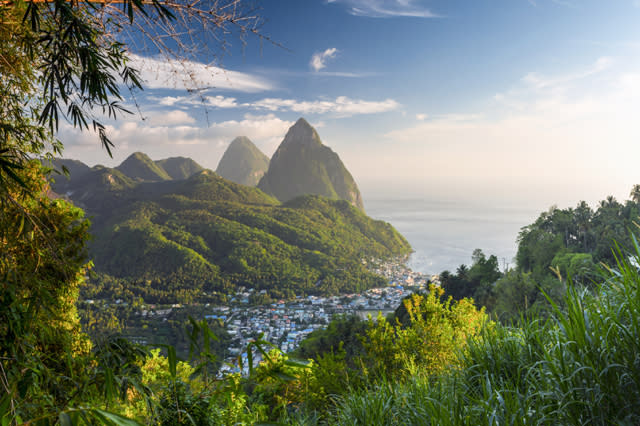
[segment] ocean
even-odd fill
[[[517,237],[521,228],[534,222],[543,210],[529,206],[517,205],[506,206],[486,201],[440,201],[414,196],[394,197],[374,195],[365,198],[365,210],[370,217],[391,223],[409,242],[414,250],[408,265],[415,271],[428,274],[435,274],[447,270],[454,272],[460,264],[470,265],[472,252],[478,247],[488,256],[493,254],[498,257],[501,269],[515,265],[514,257],[517,251]]]

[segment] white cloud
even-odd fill
[[[551,0],[552,3],[562,6],[571,8],[575,8],[577,6],[572,2],[564,0]],[[529,4],[535,7],[539,6],[537,0],[527,0]]]
[[[321,71],[317,71],[312,74],[316,76],[329,77],[334,77],[355,78],[359,78],[368,77],[376,75],[376,73],[368,72],[361,72],[363,73],[355,72],[333,72]]]
[[[269,81],[263,78],[236,71],[227,70],[214,66],[192,61],[178,61],[161,58],[142,57],[131,53],[130,58],[130,65],[139,70],[145,87],[154,89],[164,88],[188,90],[212,88],[245,92],[260,92],[274,89],[274,85]]]
[[[305,114],[332,114],[343,117],[364,114],[378,113],[391,111],[399,108],[400,104],[396,101],[392,99],[387,99],[383,101],[368,101],[352,99],[342,95],[334,100],[298,101],[292,99],[270,98],[266,98],[249,104],[254,108],[272,111],[290,111]]]
[[[272,114],[260,115],[245,114],[243,119],[214,122],[206,127],[184,123],[171,124],[153,120],[142,122],[138,120],[122,121],[107,126],[108,133],[115,146],[113,160],[109,161],[99,149],[98,137],[90,131],[80,132],[69,125],[61,127],[61,134],[65,141],[65,156],[71,158],[79,158],[92,163],[87,157],[99,158],[115,166],[133,151],[140,151],[152,154],[154,159],[178,155],[188,156],[206,167],[215,169],[219,159],[231,140],[240,135],[248,136],[266,154],[270,156],[282,140],[288,129],[294,122],[281,119]]]
[[[160,98],[154,97],[149,97],[150,100],[156,101],[159,105],[168,106],[173,106],[174,104],[183,102],[186,98],[187,97],[179,97],[168,96]]]
[[[227,97],[220,95],[213,96],[203,95],[192,95],[190,96],[170,96],[160,97],[150,96],[146,99],[153,101],[162,106],[186,105],[191,106],[197,106],[199,105],[220,108],[235,108],[241,106],[237,104],[237,99],[233,97]]]
[[[328,3],[340,3],[346,5],[350,14],[357,16],[363,16],[379,18],[400,17],[433,18],[440,17],[429,9],[421,5],[421,1],[411,0],[328,0]]]
[[[211,123],[208,127],[204,127],[183,125],[179,126],[161,125],[140,125],[136,122],[124,123],[116,129],[113,135],[113,139],[128,140],[130,147],[135,140],[135,145],[175,144],[181,145],[225,143],[239,135],[245,135],[256,141],[270,141],[274,138],[281,140],[284,135],[293,122],[282,120],[272,114],[262,115],[254,115],[246,114],[242,120],[231,120]]]
[[[195,119],[188,114],[184,111],[180,110],[173,110],[166,112],[154,112],[147,115],[147,119],[148,123],[152,125],[156,125],[160,124],[165,125],[190,124],[195,123]]]
[[[387,112],[398,109],[400,105],[397,101],[390,99],[379,101],[369,101],[340,96],[332,100],[299,101],[294,99],[272,98],[264,98],[251,102],[239,103],[236,98],[217,95],[218,96],[188,97],[177,97],[149,98],[155,100],[161,105],[177,106],[182,105],[196,106],[200,105],[218,108],[244,108],[259,111],[286,111],[304,114],[330,114],[340,117]]]
[[[310,65],[313,69],[313,70],[317,72],[326,67],[326,63],[328,59],[336,58],[335,57],[338,51],[336,48],[329,48],[322,52],[317,52],[313,54],[310,61]]]
[[[569,74],[551,77],[541,75],[535,72],[528,73],[523,77],[522,81],[532,88],[539,89],[552,88],[572,83],[585,78],[605,71],[613,65],[613,60],[609,57],[601,57],[594,62],[593,64],[583,71]]]
[[[226,97],[219,95],[216,96],[207,96],[203,99],[205,99],[206,105],[219,108],[235,108],[239,106],[236,101],[236,98]]]
[[[420,113],[416,114],[416,119],[420,121],[424,121],[428,116],[428,115],[423,113]]]

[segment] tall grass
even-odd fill
[[[635,251],[632,256],[622,255],[618,248],[616,267],[608,269],[608,277],[591,292],[568,286],[565,308],[556,307],[549,320],[523,319],[515,326],[493,324],[485,330],[481,338],[469,341],[466,350],[460,354],[462,367],[435,377],[424,377],[418,374],[403,383],[383,383],[343,398],[329,423],[343,425],[501,425],[560,424],[577,425],[640,424],[640,271],[640,248],[634,237]]]

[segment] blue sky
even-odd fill
[[[190,157],[213,170],[229,142],[237,135],[248,135],[267,155],[271,155],[291,124],[302,115],[316,126],[325,144],[337,151],[367,195],[399,188],[436,197],[491,196],[515,203],[535,199],[540,205],[573,203],[582,198],[592,202],[611,193],[624,200],[633,184],[640,182],[637,164],[640,151],[640,1],[636,0],[446,0],[270,0],[262,2],[263,32],[283,47],[248,36],[245,45],[235,40],[222,57],[200,55],[184,66],[193,78],[184,79],[185,69],[139,51],[133,57],[147,81],[146,90],[137,96],[143,118],[134,114],[109,125],[117,150],[110,161],[93,136],[64,129],[60,136],[66,143],[65,156],[94,164],[116,165],[134,151],[142,151],[157,159],[180,155]],[[196,87],[210,87],[196,95],[185,90]]]

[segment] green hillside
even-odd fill
[[[172,179],[177,180],[186,179],[203,170],[203,167],[190,158],[182,157],[171,157],[166,159],[154,161],[154,163],[166,172]]]
[[[94,238],[89,248],[99,277],[95,279],[91,297],[114,296],[115,287],[151,302],[167,302],[201,300],[220,300],[240,285],[266,291],[269,296],[276,298],[305,294],[333,294],[358,291],[385,284],[382,279],[366,270],[360,259],[372,257],[383,258],[409,253],[410,245],[389,224],[371,219],[344,200],[333,200],[316,196],[305,196],[281,205],[277,200],[257,189],[228,181],[207,170],[181,181],[149,182],[133,183],[116,170],[104,169],[99,176],[94,172],[93,180],[101,189],[93,192],[81,191],[83,205],[92,218]],[[97,177],[106,175],[116,182],[124,181],[117,189]]]
[[[89,166],[82,162],[77,160],[69,159],[56,158],[51,161],[43,160],[43,165],[46,167],[52,167],[59,172],[63,172],[63,168],[66,168],[70,176],[77,177],[81,176],[91,170]]]
[[[154,181],[171,180],[170,176],[163,168],[158,165],[145,154],[140,152],[137,152],[132,154],[122,163],[116,168],[125,175],[135,180],[146,181]]]

